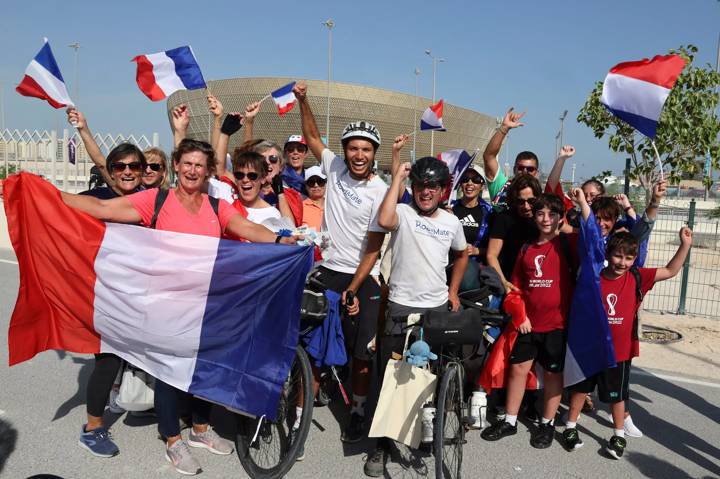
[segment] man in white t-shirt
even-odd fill
[[[347,308],[349,318],[343,320],[346,347],[352,358],[352,384],[353,400],[350,422],[340,437],[345,442],[359,442],[365,435],[365,405],[370,383],[370,370],[372,355],[367,348],[376,334],[380,299],[379,258],[385,230],[378,225],[377,218],[380,205],[388,187],[373,171],[375,154],[380,145],[380,134],[375,126],[365,121],[353,122],[346,126],[341,137],[344,157],[338,156],[327,148],[322,141],[306,95],[307,86],[299,82],[293,90],[300,106],[303,136],[310,150],[321,162],[322,171],[327,177],[323,229],[330,235],[330,247],[322,254],[325,260],[320,269],[320,279],[329,289],[342,293],[342,302]],[[349,291],[356,297],[353,303],[345,303]]]
[[[425,157],[416,161],[411,167],[409,162],[400,165],[380,208],[378,223],[392,233],[390,245],[392,252],[391,272],[389,280],[389,299],[386,316],[385,329],[380,336],[380,378],[384,378],[384,368],[389,358],[403,354],[405,323],[395,323],[393,319],[415,313],[423,313],[429,310],[446,311],[450,309],[456,312],[460,307],[458,292],[469,259],[464,232],[459,218],[439,207],[443,193],[450,182],[450,171],[445,163],[433,157]],[[384,466],[390,443],[388,439],[380,438],[374,453],[369,456],[365,465],[365,473],[374,478],[384,475]],[[398,198],[409,175],[411,183],[412,204],[398,204]],[[448,288],[446,269],[451,249],[454,255],[451,279]]]

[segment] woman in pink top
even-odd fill
[[[216,216],[206,194],[202,192],[205,183],[215,170],[216,160],[212,147],[204,142],[185,139],[178,146],[173,155],[173,166],[178,178],[178,186],[170,191],[158,215],[155,227],[161,230],[218,237],[224,232],[256,242],[296,243],[296,237],[279,237],[263,226],[249,221],[227,202],[220,200]],[[184,393],[157,379],[155,393],[155,404],[161,434],[167,438],[166,458],[170,461],[178,472],[191,475],[198,473],[201,468],[190,452],[188,446],[204,448],[215,454],[230,454],[233,450],[231,443],[219,437],[208,425],[210,403],[194,398],[192,402],[193,424],[187,443],[181,439],[179,424],[179,399]],[[134,194],[108,200],[100,200],[93,197],[62,193],[62,198],[67,205],[81,210],[100,220],[127,223],[141,223],[146,226],[151,226],[158,189],[151,189]]]

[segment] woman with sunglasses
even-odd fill
[[[324,209],[326,184],[327,180],[320,167],[316,165],[309,168],[305,169],[305,184],[308,192],[308,196],[303,202],[303,215],[302,224],[315,229],[315,231],[321,231]]]
[[[143,152],[146,160],[146,165],[142,177],[142,184],[144,188],[154,188],[169,189],[170,179],[167,173],[167,155],[160,148],[152,147],[147,149]]]
[[[270,219],[280,219],[281,215],[278,209],[274,207],[260,197],[260,190],[267,174],[265,159],[261,154],[251,151],[236,150],[232,157],[233,174],[238,198],[235,202],[240,204],[243,208],[235,207],[238,209],[247,211],[247,219],[254,223],[261,224]]]

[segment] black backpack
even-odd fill
[[[169,189],[158,189],[158,194],[157,194],[154,206],[154,212],[149,228],[155,229],[159,213],[167,198],[169,193]],[[219,204],[219,199],[208,195],[208,198],[212,208],[216,216],[218,216]]]

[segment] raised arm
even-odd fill
[[[391,174],[394,178],[398,169],[401,165],[400,158],[400,153],[402,149],[405,145],[409,137],[410,136],[402,134],[404,135],[397,136],[394,141],[392,147],[392,153]],[[401,201],[403,195],[405,191],[404,184],[403,184],[398,193],[398,201]]]
[[[172,125],[173,125],[174,147],[177,148],[181,141],[186,138],[188,128],[190,123],[189,111],[186,104],[181,104],[174,108],[171,113]]]
[[[220,134],[220,130],[222,123],[222,119],[224,111],[224,108],[221,102],[212,94],[207,95],[209,111],[212,113],[214,119],[212,128],[211,139],[211,144],[215,150]]]
[[[119,194],[121,193],[116,187],[114,181],[106,167],[106,159],[96,142],[87,124],[86,119],[82,113],[74,107],[66,109],[68,117],[68,122],[74,125],[78,132],[83,142],[86,151],[95,165],[98,169],[107,185]]]
[[[393,231],[397,228],[399,220],[397,213],[397,208],[398,198],[401,196],[404,189],[405,180],[409,175],[411,167],[410,163],[406,162],[398,166],[393,173],[391,186],[386,193],[378,213],[378,224],[386,230]]]
[[[549,174],[547,181],[546,188],[553,192],[560,183],[562,173],[566,160],[573,156],[575,153],[575,147],[568,145],[566,145],[561,148],[560,153],[553,166]]]
[[[298,101],[300,107],[302,128],[302,132],[308,147],[315,157],[318,162],[321,162],[322,153],[326,147],[322,140],[313,114],[306,96],[307,92],[307,86],[303,83],[297,83],[293,89],[293,91]]]
[[[664,268],[658,268],[656,271],[655,282],[667,280],[677,275],[683,266],[691,247],[693,234],[692,230],[686,226],[681,228],[679,233],[680,241],[680,245],[672,258]]]
[[[226,172],[226,158],[228,150],[229,139],[231,135],[237,132],[243,125],[243,118],[240,113],[234,112],[230,112],[225,118],[222,124],[218,138],[217,146],[215,148],[216,160],[216,173],[218,177],[226,177],[233,181],[234,179],[231,172]]]
[[[61,192],[61,196],[66,205],[84,212],[100,220],[113,222],[134,224],[139,223],[142,219],[140,215],[127,197],[120,197],[107,200],[103,200],[90,196],[80,195]]]
[[[497,157],[505,137],[511,129],[525,125],[519,120],[524,116],[525,112],[518,114],[514,113],[512,106],[504,116],[501,126],[497,128],[490,140],[483,154],[484,171],[488,181],[493,181],[499,169],[499,165]]]
[[[651,200],[646,207],[645,214],[649,222],[654,222],[657,216],[657,213],[663,198],[665,197],[667,189],[667,181],[660,181],[653,186],[653,191]]]
[[[613,197],[619,204],[625,213],[633,222],[637,219],[637,215],[633,207],[628,198],[625,194],[617,194]]]
[[[571,192],[571,199],[575,205],[579,207],[581,211],[582,217],[586,222],[590,216],[591,209],[587,202],[584,192],[581,188],[574,188]]]
[[[254,102],[246,105],[245,112],[244,121],[243,125],[245,129],[243,135],[243,143],[249,141],[253,140],[254,122],[255,118],[259,111],[261,106],[260,102]]]

